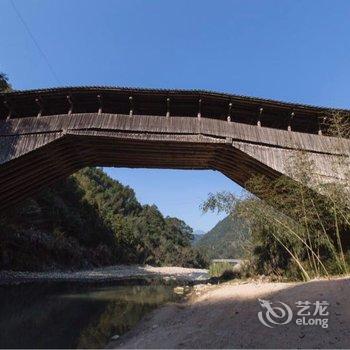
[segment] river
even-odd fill
[[[113,335],[121,335],[126,332],[132,327],[148,312],[166,302],[178,300],[179,296],[174,293],[173,286],[160,284],[152,285],[141,285],[93,286],[88,284],[56,283],[36,283],[5,286],[0,287],[1,310],[0,315],[0,348],[104,348]]]

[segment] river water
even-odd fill
[[[0,287],[0,348],[104,348],[112,335],[123,334],[136,324],[146,313],[168,301],[174,301],[179,298],[173,291],[173,286],[159,285],[125,285],[101,287],[85,285],[41,283],[12,286]]]

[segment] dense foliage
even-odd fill
[[[8,78],[6,74],[0,72],[0,92],[7,92],[12,90],[12,88],[8,80]]]
[[[118,263],[133,263],[163,265],[202,266],[205,262],[199,253],[191,247],[192,229],[179,219],[163,216],[156,206],[142,205],[137,201],[134,191],[107,176],[102,170],[94,168],[86,168],[40,193],[19,206],[3,213],[0,219],[0,269],[41,269],[97,266]]]
[[[199,239],[195,244],[208,259],[227,259],[234,258],[238,259],[244,256],[244,251],[245,243],[249,235],[249,231],[246,223],[238,216],[230,215],[217,223],[217,225]]]

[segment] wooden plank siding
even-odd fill
[[[7,101],[8,111],[1,103],[0,112],[0,209],[4,209],[30,196],[41,188],[69,175],[86,166],[107,166],[139,168],[206,169],[218,170],[242,186],[255,174],[263,174],[272,179],[286,174],[286,161],[299,150],[305,151],[316,164],[316,175],[320,180],[341,179],[343,174],[335,170],[333,165],[342,154],[350,152],[350,139],[339,140],[328,136],[318,134],[319,119],[332,112],[330,109],[231,95],[199,91],[104,88],[88,88],[68,88],[28,91],[0,94],[0,101]],[[258,108],[263,108],[266,115],[261,121],[263,126],[256,126]],[[285,119],[292,110],[299,118],[298,122]],[[68,94],[73,105],[72,113],[68,115],[69,105],[67,98]],[[286,130],[285,120],[296,127],[290,131]],[[43,108],[40,112],[39,105],[34,101],[39,97]],[[227,107],[230,102],[233,107],[230,112]],[[100,106],[97,95],[102,96]],[[232,121],[226,120],[229,112]],[[199,98],[203,101],[199,110]],[[97,112],[102,105],[102,111]],[[168,97],[170,102],[165,104]]]

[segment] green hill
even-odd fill
[[[222,220],[212,229],[204,235],[203,235],[201,239],[196,242],[195,246],[210,259],[229,258],[243,258],[243,251],[242,244],[248,237],[248,228],[241,219],[237,217],[228,216]]]
[[[108,265],[119,263],[129,263],[188,266],[198,267],[204,264],[202,257],[191,245],[193,240],[192,229],[178,218],[164,217],[154,205],[141,205],[137,200],[133,190],[110,178],[102,170],[95,168],[86,168],[48,188],[14,208],[4,213],[0,213],[0,269],[34,270],[79,268]]]

